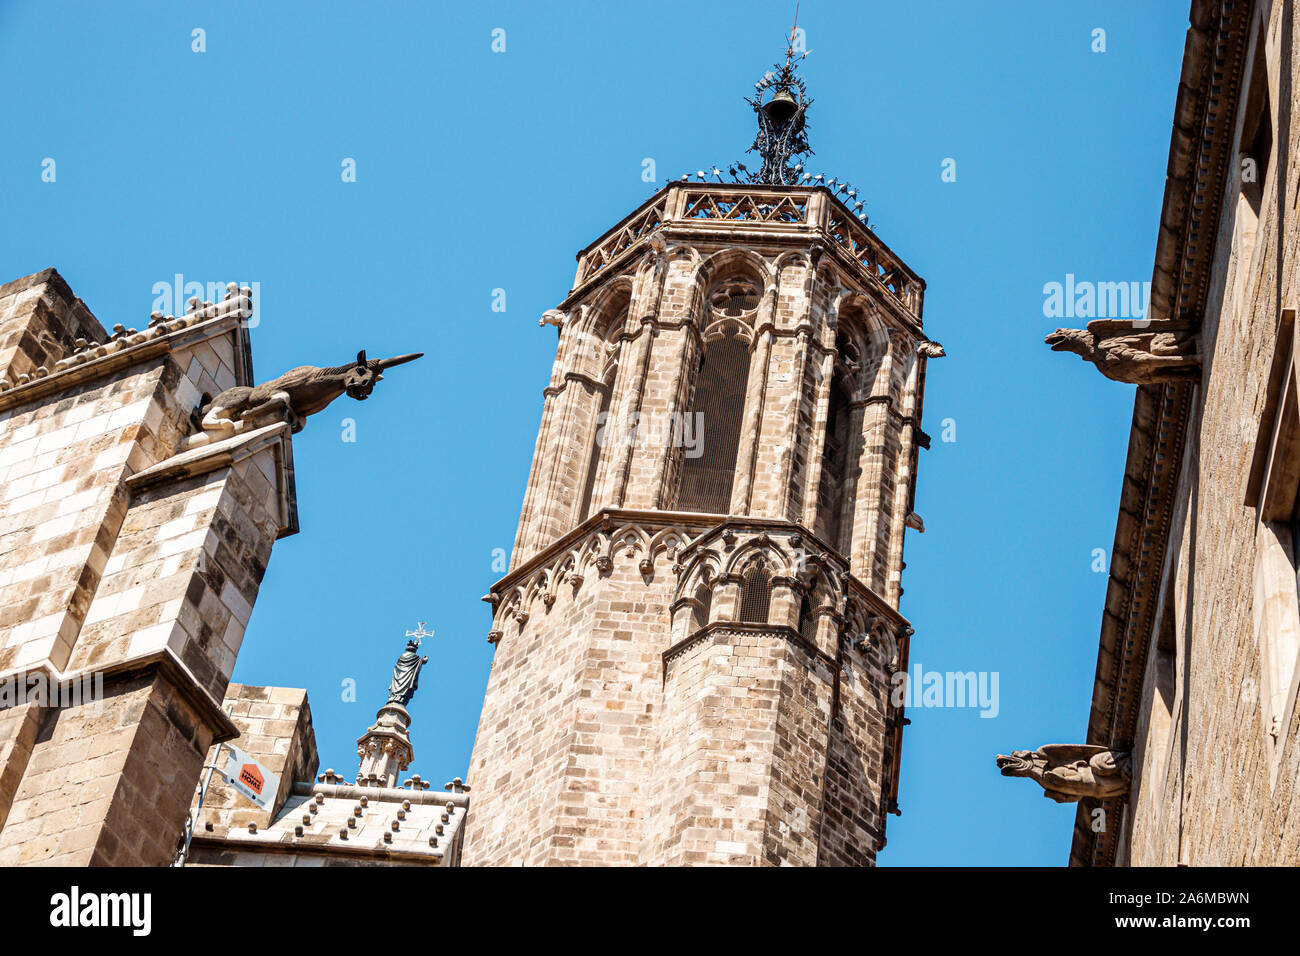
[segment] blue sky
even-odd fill
[[[491,658],[487,605],[494,549],[511,547],[556,338],[536,318],[569,291],[576,252],[651,194],[641,163],[654,158],[660,180],[741,158],[754,133],[744,95],[781,54],[791,3],[345,4],[0,3],[0,282],[55,265],[105,324],[145,325],[158,281],[259,282],[261,322],[253,332],[255,372],[263,379],[298,364],[339,364],[363,346],[373,355],[425,350],[424,360],[393,372],[364,405],[335,406],[294,439],[302,533],[278,542],[234,676],[239,681],[307,687],[324,767],[356,772],[355,740],[375,716],[406,631],[423,619],[437,632],[412,710],[417,771],[436,785],[466,771]],[[1111,548],[1133,392],[1042,344],[1047,281],[1149,281],[1187,16],[1187,3],[804,3],[813,170],[851,179],[865,197],[873,228],[927,280],[925,327],[950,353],[929,368],[924,422],[936,441],[921,458],[916,505],[928,531],[909,535],[902,609],[916,627],[911,659],[928,670],[998,672],[1001,712],[912,708],[903,757],[901,817],[891,818],[881,865],[1065,863],[1075,808],[1046,801],[1032,783],[999,778],[993,753],[1085,737],[1105,583],[1092,551]],[[357,442],[343,443],[338,419],[356,418]],[[358,702],[341,701],[344,679],[358,681]],[[941,182],[943,159],[956,159],[957,182]],[[341,182],[343,159],[356,160],[356,183]],[[956,442],[939,441],[943,419],[956,422]],[[206,53],[191,51],[193,29],[206,30]],[[491,52],[493,29],[505,29],[506,52]],[[41,182],[43,159],[55,159],[56,182]],[[1091,52],[1096,27],[1106,30],[1106,52]],[[491,311],[496,288],[506,289],[506,312]]]

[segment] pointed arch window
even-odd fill
[[[799,622],[798,629],[801,635],[810,642],[815,641],[817,626],[817,621],[813,611],[813,596],[810,591],[805,591],[801,597],[799,612]]]
[[[610,444],[609,438],[619,433],[608,421],[618,364],[619,338],[625,327],[630,303],[630,291],[625,291],[610,303],[606,310],[608,316],[599,335],[593,335],[588,358],[590,371],[602,384],[598,388],[600,395],[593,422],[592,437],[577,518],[584,521],[600,504],[594,500],[596,481],[604,448]]]
[[[757,283],[742,278],[716,284],[707,298],[709,322],[704,335],[704,346],[689,413],[694,416],[695,428],[702,438],[697,456],[683,458],[676,502],[676,510],[715,514],[729,514],[742,427],[750,360],[750,322],[757,308],[760,293]]]
[[[839,356],[836,362],[830,387],[818,491],[818,533],[830,544],[842,552],[848,551],[843,538],[852,528],[854,504],[848,493],[849,470],[853,447],[851,394],[853,373],[858,367],[857,351],[841,332],[836,343]]]
[[[712,595],[712,588],[704,584],[696,591],[692,616],[692,624],[693,630],[698,630],[708,625],[711,611]]]
[[[765,563],[761,560],[749,566],[742,576],[740,607],[740,622],[768,624],[771,596],[771,577]]]

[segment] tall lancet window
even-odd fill
[[[759,559],[750,565],[742,574],[740,601],[740,622],[768,624],[772,587],[771,578],[765,561]]]
[[[858,354],[842,333],[837,338],[837,357],[831,382],[821,463],[821,474],[818,492],[817,531],[826,542],[842,552],[848,552],[847,542],[841,540],[850,534],[853,518],[853,502],[847,492],[847,480],[853,442],[851,427],[852,410],[850,405],[853,376],[858,366]]]
[[[603,316],[584,347],[583,368],[596,384],[599,397],[592,429],[592,434],[580,506],[577,515],[579,521],[584,520],[600,507],[600,502],[594,500],[596,485],[603,454],[607,448],[612,448],[621,435],[616,423],[609,420],[618,362],[620,335],[624,331],[630,302],[630,292],[624,290],[602,310]]]
[[[729,514],[742,425],[750,358],[750,323],[758,305],[759,291],[757,285],[750,280],[735,280],[717,284],[708,297],[708,323],[705,328],[703,353],[690,410],[696,435],[700,437],[695,457],[688,454],[683,459],[676,508],[683,511],[717,514]]]
[[[696,591],[692,615],[692,626],[696,631],[708,625],[711,612],[712,596],[712,588],[707,585],[703,585]]]

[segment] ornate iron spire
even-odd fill
[[[748,182],[778,185],[793,185],[799,183],[802,164],[792,164],[798,157],[813,154],[807,140],[806,111],[813,101],[807,97],[804,80],[797,73],[795,55],[798,9],[796,5],[795,24],[791,29],[784,63],[766,72],[755,85],[755,96],[745,99],[755,111],[758,124],[756,139],[749,152],[757,151],[763,160],[759,172],[749,174]],[[799,59],[808,56],[803,51]]]

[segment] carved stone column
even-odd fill
[[[375,722],[358,741],[358,755],[361,759],[357,785],[396,788],[399,775],[409,767],[413,757],[413,749],[409,736],[410,716],[405,707],[390,702],[380,709]]]

